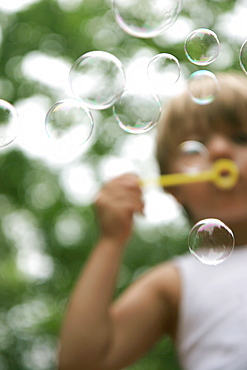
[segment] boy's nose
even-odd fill
[[[234,154],[233,151],[233,147],[232,143],[230,139],[222,135],[216,135],[212,136],[207,144],[208,152],[209,150],[209,155],[210,157],[213,161],[221,158],[225,158],[232,159]]]

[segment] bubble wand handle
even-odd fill
[[[235,186],[237,182],[239,177],[239,173],[238,168],[234,162],[228,159],[220,159],[215,161],[211,169],[199,172],[193,173],[174,173],[170,174],[162,175],[154,179],[147,179],[141,180],[141,185],[144,186],[150,184],[157,184],[166,187],[179,185],[193,183],[197,183],[201,182],[210,181],[214,183],[218,187],[224,189],[229,189]]]

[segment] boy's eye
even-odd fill
[[[237,144],[242,145],[247,145],[247,133],[243,132],[239,132],[241,133],[237,133],[232,136],[232,140]]]

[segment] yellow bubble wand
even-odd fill
[[[179,185],[193,183],[197,183],[201,182],[210,181],[214,183],[218,187],[224,189],[229,189],[235,186],[237,182],[239,177],[239,173],[238,168],[234,162],[228,159],[220,159],[215,161],[212,167],[208,170],[192,173],[175,173],[163,175],[153,179],[145,179],[141,180],[141,185],[144,186],[150,184],[155,184],[166,187]]]

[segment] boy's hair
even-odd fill
[[[172,98],[168,105],[164,106],[160,121],[158,123],[156,155],[161,174],[163,174],[171,172],[171,162],[177,146],[184,141],[189,140],[196,140],[195,136],[203,137],[204,133],[210,128],[216,131],[228,126],[247,130],[247,77],[241,72],[222,73],[216,74],[219,85],[219,89],[214,102],[204,105],[199,105],[192,100],[188,90],[183,91],[182,93]],[[203,81],[200,79],[192,87],[199,93],[205,91],[207,80]]]

